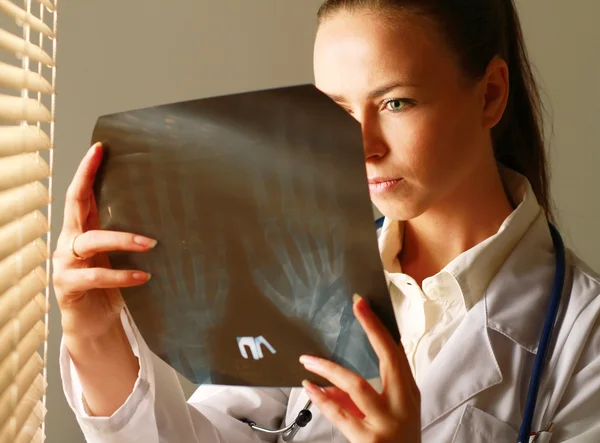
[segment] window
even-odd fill
[[[49,302],[50,230],[55,97],[56,59],[56,0],[0,0],[0,443],[44,442],[45,391],[46,387],[47,317]]]

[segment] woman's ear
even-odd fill
[[[485,129],[491,129],[499,123],[506,108],[509,94],[509,70],[505,61],[499,57],[495,57],[489,63],[484,76],[481,81],[483,90],[482,98],[483,106],[482,115],[483,119],[482,123]]]

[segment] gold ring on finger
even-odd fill
[[[82,234],[78,234],[74,236],[71,241],[70,249],[74,257],[78,260],[85,260],[88,258],[86,257],[80,256],[75,250],[74,245],[75,247],[75,243],[76,239]]]

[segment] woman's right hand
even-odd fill
[[[156,241],[149,238],[129,233],[101,230],[93,189],[96,173],[101,163],[103,154],[101,145],[97,142],[88,152],[81,162],[75,175],[67,191],[63,225],[53,257],[53,282],[58,303],[62,316],[63,336],[69,340],[86,341],[100,339],[120,325],[120,313],[125,305],[119,288],[141,285],[147,282],[150,277],[147,273],[136,270],[117,270],[111,269],[107,253],[113,251],[130,251],[141,252],[148,251],[156,245]]]
[[[94,144],[82,160],[67,192],[63,226],[53,258],[53,282],[58,303],[62,316],[63,340],[77,371],[87,406],[92,415],[109,417],[124,403],[133,389],[141,367],[126,336],[120,315],[125,304],[119,288],[141,285],[147,282],[150,276],[145,272],[134,270],[112,270],[108,258],[108,251],[129,251],[144,252],[155,246],[155,240],[129,233],[101,230],[93,188],[96,174],[102,160],[102,148],[100,144]]]

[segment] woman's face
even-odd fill
[[[431,24],[422,18],[408,14],[385,17],[379,14],[340,11],[325,20],[317,32],[314,54],[314,67],[316,86],[349,112],[361,123],[371,197],[374,203],[385,216],[398,220],[414,219],[445,199],[456,198],[479,165],[491,155],[489,132],[483,123],[484,94],[476,82],[468,81],[462,73],[454,55]]]

